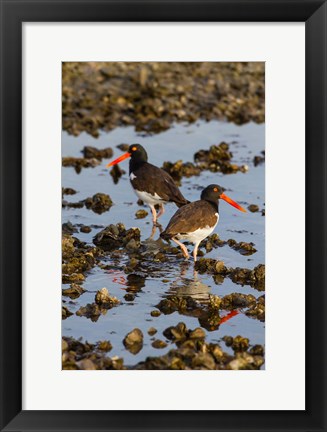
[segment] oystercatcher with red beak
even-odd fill
[[[109,163],[106,167],[110,167],[130,157],[129,170],[129,175],[132,186],[137,196],[150,207],[153,217],[153,224],[156,224],[157,219],[165,212],[164,205],[169,202],[174,202],[179,208],[190,202],[183,197],[183,196],[169,174],[163,170],[147,162],[148,158],[146,151],[140,144],[132,144],[126,153]],[[158,215],[155,209],[155,204],[159,204],[160,208]]]
[[[219,199],[222,199],[242,212],[246,212],[246,210],[222,192],[224,191],[219,185],[211,184],[204,189],[201,194],[201,199],[197,201],[189,203],[181,208],[173,215],[166,228],[160,235],[163,239],[167,240],[171,239],[181,248],[185,258],[190,258],[187,249],[179,240],[185,240],[194,243],[195,247],[193,252],[194,262],[196,261],[198,247],[201,241],[211,234],[218,223],[219,217]]]

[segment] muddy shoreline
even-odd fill
[[[173,123],[180,122],[193,123],[200,119],[208,121],[215,119],[231,121],[237,124],[244,124],[250,121],[262,124],[265,120],[264,108],[265,100],[264,63],[260,62],[226,63],[192,63],[188,62],[178,63],[117,62],[113,63],[98,62],[78,63],[69,62],[62,65],[62,119],[63,129],[76,136],[84,131],[94,136],[98,136],[100,130],[108,131],[120,126],[135,126],[136,131],[152,134],[169,129]]]

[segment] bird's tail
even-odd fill
[[[183,200],[175,201],[175,205],[176,204],[178,208],[183,207],[185,205],[190,203],[190,201],[185,199],[185,197]]]

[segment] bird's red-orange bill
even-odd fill
[[[124,153],[124,154],[113,161],[107,164],[106,167],[108,168],[115,165],[128,158],[131,156],[131,153],[127,152],[128,153]]]
[[[222,199],[234,207],[243,212],[246,212],[246,210],[237,203],[230,198],[226,195],[224,193],[220,195],[221,200]]]

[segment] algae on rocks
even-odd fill
[[[120,303],[118,299],[116,297],[109,295],[107,288],[103,288],[99,290],[98,290],[95,296],[95,302],[99,305],[104,308],[109,309],[116,305]]]
[[[162,356],[154,357],[148,357],[143,361],[131,367],[131,369],[162,370],[192,370],[196,369],[205,370],[236,370],[240,369],[259,370],[264,363],[264,349],[260,344],[250,348],[249,340],[240,336],[230,340],[233,346],[234,356],[223,351],[219,344],[205,342],[205,332],[201,329],[189,330],[184,323],[180,322],[177,326],[168,327],[163,333],[166,338],[177,347],[170,349],[168,353]],[[156,342],[156,345],[162,345]]]
[[[93,211],[98,214],[102,214],[103,212],[108,211],[113,204],[113,203],[109,195],[102,193],[98,193],[94,195],[92,196],[94,197],[87,198],[85,201],[85,205],[87,209],[91,209]]]
[[[123,359],[116,357],[109,357],[105,354],[112,349],[111,341],[100,341],[95,344],[91,344],[87,342],[84,343],[73,338],[67,337],[63,337],[62,342],[62,370],[120,370],[125,369],[123,363]]]
[[[141,330],[137,328],[135,328],[135,329],[128,333],[125,337],[123,341],[124,345],[128,351],[135,355],[136,354],[143,348],[143,334]]]
[[[106,251],[111,251],[111,250],[126,246],[134,238],[135,244],[133,241],[132,249],[138,249],[140,246],[140,228],[131,228],[127,230],[121,222],[116,225],[111,224],[99,232],[93,239],[93,243],[97,246]]]
[[[263,62],[63,62],[62,67],[62,117],[63,129],[74,135],[86,132],[97,138],[100,130],[108,131],[120,126],[134,125],[137,131],[148,133],[156,133],[169,129],[174,122],[192,123],[199,119],[208,121],[214,119],[228,120],[240,125],[251,121],[262,123],[265,119],[265,67]]]
[[[62,201],[62,207],[64,208],[68,207],[69,208],[83,208],[85,204],[86,208],[91,210],[98,214],[102,214],[104,212],[109,210],[113,204],[113,203],[109,195],[102,193],[98,193],[81,201],[75,202],[68,202],[65,200]]]
[[[99,249],[95,247],[85,245],[85,243],[81,242],[76,238],[67,234],[63,234],[62,241],[62,279],[63,283],[77,283],[82,282],[85,278],[84,273],[92,268],[96,265],[98,258],[101,254]]]

